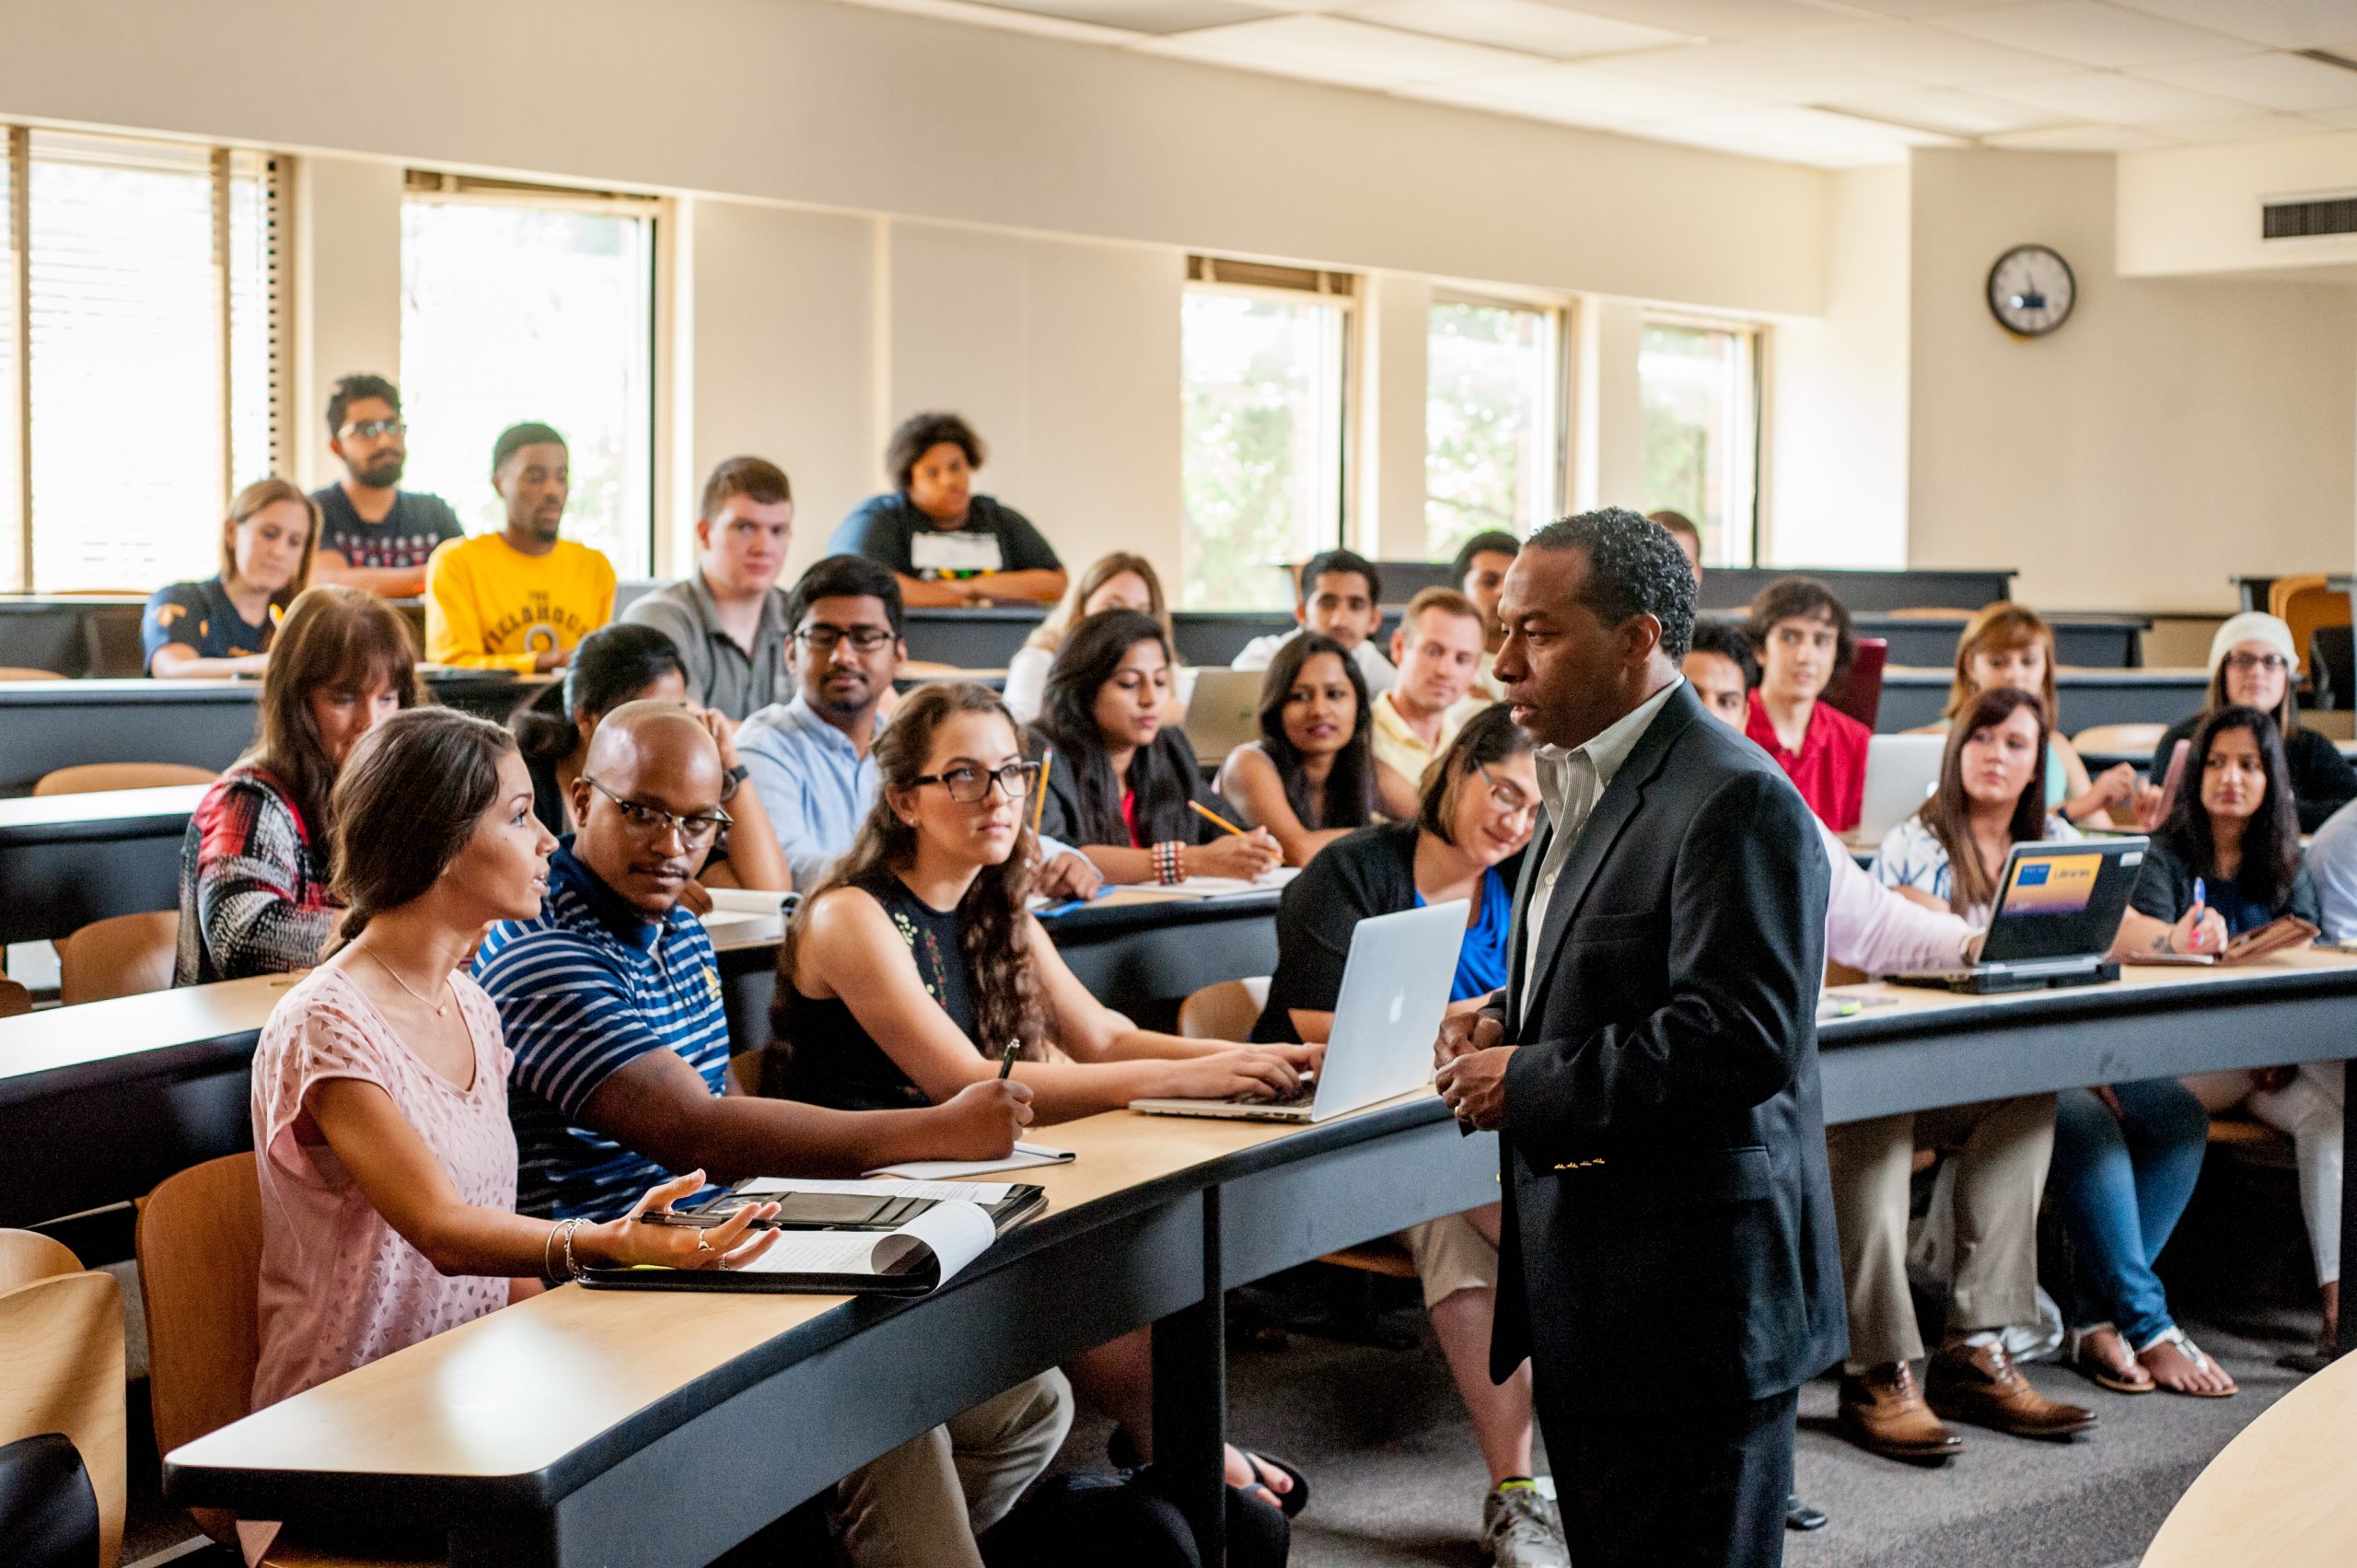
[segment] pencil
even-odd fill
[[[1054,753],[1051,747],[1043,750],[1039,773],[1034,786],[1037,793],[1034,802],[1032,830],[1035,835],[1039,833],[1042,820],[1049,780]]]
[[[1197,801],[1190,800],[1188,804],[1190,809],[1228,833],[1244,837],[1247,831]]]
[[[1019,1038],[1008,1040],[1003,1054],[999,1078],[1003,1080],[1010,1076],[1012,1068],[1017,1058],[1020,1048]]]

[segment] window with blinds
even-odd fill
[[[234,490],[277,470],[281,459],[282,172],[275,158],[255,152],[17,128],[9,133],[9,294],[0,308],[0,366],[11,372],[0,399],[0,471],[12,481],[0,517],[10,548],[0,561],[0,586],[38,591],[147,590],[169,581],[211,575],[217,566],[219,522]]]

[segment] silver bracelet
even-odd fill
[[[579,1281],[585,1272],[575,1257],[574,1240],[575,1233],[583,1222],[579,1217],[565,1221],[563,1226],[563,1249],[567,1274],[573,1281]]]
[[[554,1273],[553,1249],[558,1233],[562,1228],[562,1223],[553,1224],[544,1237],[543,1256],[541,1277],[545,1283],[555,1283],[558,1276]]]

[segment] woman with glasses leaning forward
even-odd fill
[[[1142,1029],[1096,1000],[1072,974],[1025,903],[1035,875],[1030,814],[1039,765],[1026,760],[1014,721],[995,691],[970,684],[928,684],[909,694],[876,742],[879,796],[853,845],[795,914],[781,946],[772,1042],[765,1066],[763,1091],[847,1110],[938,1105],[970,1085],[996,1075],[1007,1044],[1019,1046],[1014,1072],[1029,1088],[1040,1124],[1119,1108],[1138,1098],[1289,1097],[1322,1053],[1322,1046],[1192,1040]],[[1138,1458],[1151,1460],[1150,1344],[1144,1330],[1090,1353],[1067,1369],[1081,1395],[1116,1418]],[[1273,1467],[1257,1470],[1232,1449],[1230,1482],[1265,1484],[1273,1495],[1293,1490],[1293,1478]]]
[[[1450,1012],[1475,1011],[1504,985],[1514,891],[1540,798],[1531,741],[1498,703],[1476,713],[1422,774],[1418,812],[1411,820],[1362,828],[1322,849],[1283,894],[1277,923],[1279,959],[1265,1008],[1251,1033],[1257,1041],[1327,1040],[1355,926],[1362,919],[1463,898],[1471,907],[1450,994]],[[1429,1317],[1490,1471],[1481,1523],[1482,1541],[1497,1568],[1560,1568],[1567,1560],[1560,1522],[1532,1479],[1533,1403],[1528,1365],[1494,1386],[1489,1376],[1492,1322],[1497,1279],[1499,1206],[1495,1203],[1416,1226],[1400,1235],[1415,1260]]]
[[[2312,833],[2342,805],[2357,796],[2357,773],[2327,737],[2299,726],[2293,683],[2299,657],[2290,627],[2279,617],[2247,611],[2226,620],[2214,635],[2208,661],[2211,679],[2204,708],[2168,728],[2155,749],[2150,777],[2155,786],[2163,783],[2178,743],[2189,743],[2200,721],[2228,705],[2256,708],[2274,720],[2282,743],[2302,834]],[[2200,775],[2200,759],[2189,759],[2182,788],[2197,788]],[[2163,812],[2174,802],[2161,802]]]

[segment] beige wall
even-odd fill
[[[2270,241],[2262,239],[2260,207],[2266,201],[2357,192],[2357,130],[2347,134],[2279,141],[2161,149],[2123,155],[2119,159],[2118,258],[2123,276],[2260,272],[2319,267],[2357,268],[2357,234]]]
[[[2019,566],[2016,597],[2052,608],[2201,610],[2231,607],[2230,574],[2345,567],[2356,554],[2357,295],[2335,286],[2268,281],[2152,281],[2119,277],[2114,263],[2114,168],[2110,157],[1941,150],[1917,153],[1912,168],[1910,340],[1910,558],[1917,566]],[[2009,246],[2032,240],[2054,245],[2074,267],[2080,297],[2073,319],[2045,340],[2017,340],[1996,325],[1981,299],[1987,268]]]

